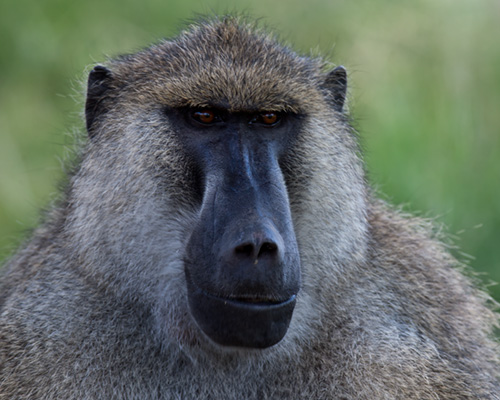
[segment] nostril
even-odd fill
[[[252,257],[252,256],[254,252],[254,245],[250,243],[247,243],[236,246],[234,250],[237,255],[243,256]]]
[[[261,244],[259,243],[244,243],[235,247],[234,252],[237,256],[245,258],[252,258],[252,259],[276,255],[278,251],[278,247],[275,243],[271,242],[265,242]]]
[[[271,256],[277,253],[278,250],[278,246],[274,243],[270,242],[267,242],[263,243],[259,250],[257,257],[262,257],[267,255]]]

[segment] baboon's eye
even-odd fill
[[[278,115],[275,113],[263,113],[265,114],[261,114],[261,119],[263,123],[267,125],[271,125],[275,124],[278,120]]]
[[[194,120],[202,124],[206,124],[207,125],[212,124],[217,122],[221,119],[220,118],[214,111],[210,110],[194,110],[191,115]]]
[[[278,113],[274,112],[264,112],[255,116],[251,121],[251,123],[257,123],[268,126],[272,126],[277,124],[280,120],[280,116]]]

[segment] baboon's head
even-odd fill
[[[143,302],[158,302],[159,293],[164,293],[164,317],[184,335],[190,329],[179,326],[180,315],[188,309],[197,327],[216,343],[226,346],[265,348],[278,343],[286,334],[299,299],[314,296],[314,289],[304,287],[322,279],[321,264],[325,245],[338,250],[340,260],[355,252],[355,241],[345,237],[344,231],[360,229],[362,186],[354,145],[343,121],[343,106],[346,90],[346,74],[342,66],[326,73],[322,62],[295,54],[266,35],[232,18],[195,26],[175,40],[163,42],[142,52],[113,61],[107,67],[97,66],[90,72],[86,108],[86,119],[90,142],[80,173],[80,209],[87,207],[85,248],[90,241],[107,250],[103,252],[93,249],[86,252],[103,265],[98,274],[128,292],[139,292]],[[324,230],[333,232],[320,234],[328,239],[313,237]],[[167,317],[177,313],[175,324]],[[328,170],[330,177],[316,178]],[[338,193],[334,200],[322,197]],[[84,197],[95,200],[96,204],[83,201]],[[340,224],[332,228],[332,217]],[[305,273],[312,276],[304,282]]]

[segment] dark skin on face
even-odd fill
[[[195,168],[199,172],[202,197],[198,223],[194,227],[186,248],[185,269],[190,310],[198,326],[212,341],[225,346],[264,348],[276,344],[283,338],[289,326],[300,285],[300,262],[291,217],[287,193],[280,162],[290,148],[297,131],[296,115],[267,111],[231,113],[223,109],[209,108],[171,109],[169,117],[174,119],[180,139]]]

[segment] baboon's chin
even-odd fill
[[[208,294],[191,284],[188,288],[189,307],[198,326],[212,341],[223,346],[262,349],[275,345],[283,339],[289,327],[296,301],[295,295],[282,302],[274,302],[244,301],[232,299],[227,299]]]

